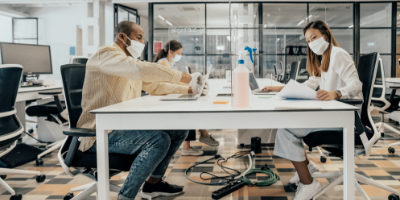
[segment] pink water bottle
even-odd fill
[[[244,65],[244,60],[239,58],[238,62],[239,66],[233,71],[233,98],[232,103],[233,101],[233,107],[248,107],[249,105],[250,88],[249,85],[249,72],[248,68]]]

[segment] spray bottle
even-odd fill
[[[239,54],[239,58],[238,62],[239,66],[234,69],[233,74],[233,107],[248,107],[249,105],[250,88],[249,87],[249,69],[245,66],[244,57],[248,50],[250,57],[251,61],[254,63],[252,55],[252,50],[250,47],[246,46]]]

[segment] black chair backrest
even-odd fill
[[[0,65],[0,113],[4,112],[8,112],[14,110],[16,99],[18,92],[20,82],[23,69],[21,65],[8,64],[6,65]]]
[[[300,62],[299,71],[300,72],[302,70],[306,70],[307,68],[307,58],[302,58]]]
[[[296,76],[299,74],[297,74],[298,72],[299,62],[297,61],[293,62],[292,61],[291,68],[289,78],[290,79],[296,80]]]
[[[274,73],[275,76],[278,75],[276,67],[276,64],[273,64],[274,71],[275,75]]]
[[[74,58],[72,62],[74,64],[86,64],[88,60],[88,58]]]
[[[378,64],[377,73],[376,71],[376,76],[374,84],[377,85],[383,85],[384,82],[383,81],[385,77],[385,76],[382,66],[383,68],[381,60],[379,60]],[[384,97],[386,92],[386,88],[380,87],[374,87],[372,97],[378,98],[382,96]]]
[[[376,52],[368,54],[367,54],[360,57],[358,67],[358,73],[360,80],[362,83],[363,103],[361,113],[361,120],[364,125],[367,126],[373,130],[372,127],[373,126],[370,115],[370,110],[369,108],[371,104],[371,98],[376,75],[379,61],[379,54]]]
[[[82,112],[81,102],[82,98],[82,90],[84,82],[85,74],[85,70],[86,64],[68,64],[61,66],[61,73],[65,98],[65,103],[68,111],[69,121],[70,127],[76,127],[76,124]]]

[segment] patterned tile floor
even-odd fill
[[[37,167],[32,162],[19,167],[17,169],[38,170],[46,174],[47,178],[43,183],[36,183],[34,176],[18,175],[8,175],[5,181],[15,189],[17,193],[22,194],[24,200],[50,200],[63,199],[64,195],[68,193],[70,188],[75,187],[92,182],[87,177],[80,175],[72,177],[64,173],[58,162],[55,151],[54,153],[45,157],[43,166]],[[161,197],[156,199],[163,200],[211,200],[211,193],[222,186],[208,186],[196,184],[186,179],[183,172],[187,168],[196,162],[202,161],[211,157],[217,153],[226,158],[239,151],[248,150],[245,148],[237,148],[236,138],[236,130],[220,130],[218,131],[211,131],[214,137],[221,142],[220,146],[216,148],[207,146],[198,142],[193,142],[192,145],[196,148],[202,149],[206,154],[200,157],[180,156],[180,151],[178,151],[171,163],[166,175],[166,181],[171,183],[185,186],[184,194],[174,197]],[[258,168],[266,164],[276,173],[280,176],[281,180],[273,185],[264,187],[245,187],[223,198],[225,200],[291,200],[294,198],[295,188],[289,185],[289,179],[294,175],[295,171],[291,163],[287,160],[278,157],[272,156],[273,151],[273,147],[263,146],[262,154],[258,154],[256,160]],[[355,170],[360,173],[400,191],[400,146],[395,148],[397,153],[393,154],[389,154],[387,148],[389,144],[400,140],[400,136],[390,133],[386,133],[384,137],[374,146],[371,157],[361,157],[355,160]],[[308,153],[311,160],[317,164],[321,172],[337,171],[342,169],[342,159],[335,157],[328,157],[328,161],[324,164],[319,161],[320,156],[317,151]],[[223,174],[221,168],[213,161],[196,168],[190,173],[190,177],[196,180],[200,180],[199,176],[201,172],[212,172],[216,174]],[[363,189],[365,190],[372,200],[386,200],[391,193],[366,185],[362,185]],[[323,200],[327,199],[334,200],[342,199],[343,186],[339,185],[332,189],[319,199]],[[248,163],[247,158],[239,158],[230,160],[224,165],[239,170],[244,170]],[[122,173],[115,176],[111,179],[113,183],[120,184],[124,182],[127,173]],[[0,186],[0,200],[8,200],[10,197],[9,193]],[[333,180],[327,179],[318,179],[322,184],[326,185]],[[250,178],[261,180],[264,178],[262,174],[258,174]],[[356,200],[363,199],[356,190]],[[94,194],[87,200],[96,200],[95,194]],[[111,193],[113,200],[116,200],[116,193]]]

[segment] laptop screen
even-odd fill
[[[255,76],[253,72],[250,72],[249,75],[249,81],[250,87],[252,91],[258,89],[259,89],[259,87],[256,80]]]

